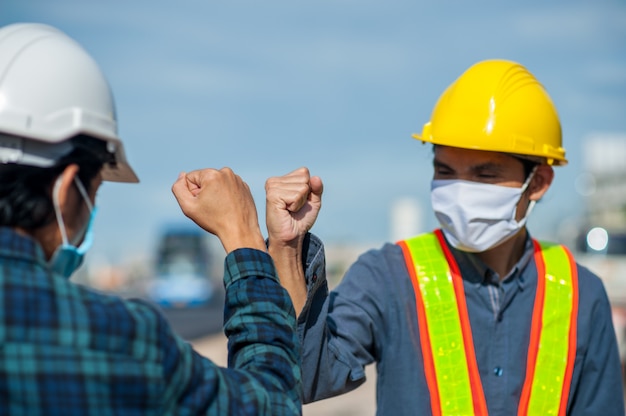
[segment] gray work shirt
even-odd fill
[[[325,273],[324,249],[320,240],[312,234],[305,244],[308,299],[298,321],[298,330],[302,345],[304,399],[306,403],[338,395],[356,388],[365,381],[365,366],[375,363],[377,367],[377,415],[431,415],[430,396],[424,374],[414,291],[401,248],[395,244],[386,244],[379,249],[367,251],[351,266],[337,288],[329,293]],[[501,279],[474,255],[451,248],[462,275],[477,362],[490,415],[516,415],[524,381],[533,307],[537,283],[537,271],[529,236],[526,245],[526,251],[509,275]],[[576,356],[567,411],[567,415],[625,415],[621,371],[609,302],[601,280],[584,267],[578,265],[579,287],[579,305]]]

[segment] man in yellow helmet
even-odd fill
[[[446,89],[417,139],[434,145],[431,203],[441,228],[366,253],[352,265],[338,287],[329,294],[324,275],[323,247],[317,237],[307,234],[321,207],[322,182],[305,168],[266,181],[269,251],[299,315],[299,335],[302,341],[304,403],[339,395],[354,389],[365,381],[365,366],[377,363],[377,413],[383,415],[419,414],[448,415],[548,415],[625,415],[619,359],[608,299],[600,279],[576,263],[566,246],[533,240],[525,225],[535,203],[547,192],[553,179],[553,166],[566,164],[558,114],[545,89],[525,67],[509,60],[489,60],[474,64]]]

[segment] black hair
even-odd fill
[[[31,231],[46,225],[55,219],[51,192],[53,183],[66,167],[76,163],[79,167],[78,177],[89,193],[93,178],[99,173],[105,163],[114,163],[113,154],[107,150],[106,141],[86,136],[78,136],[70,139],[73,149],[69,153],[57,160],[54,166],[45,168],[16,164],[0,164],[0,226],[18,227]]]

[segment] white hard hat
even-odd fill
[[[114,100],[108,83],[95,61],[79,44],[62,32],[47,25],[31,23],[17,23],[0,28],[0,163],[13,163],[44,167],[53,166],[58,158],[72,151],[71,138],[90,137],[106,141],[108,151],[114,154],[115,163],[105,164],[102,171],[103,180],[119,182],[138,182],[138,178],[126,160],[122,143],[117,134],[117,123]]]

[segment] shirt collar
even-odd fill
[[[46,265],[46,261],[44,253],[40,245],[32,237],[19,233],[10,227],[0,227],[0,256],[19,258],[36,262]]]
[[[459,250],[450,245],[446,239],[446,243],[451,251],[461,271],[463,271],[462,276],[464,280],[477,285],[486,284],[491,284],[498,285],[501,283],[508,283],[512,281],[516,281],[520,289],[524,289],[525,280],[520,272],[527,266],[532,258],[534,250],[532,240],[529,233],[527,233],[524,247],[524,251],[519,261],[515,264],[510,273],[501,280],[496,272],[487,266],[484,262],[480,260],[476,254]]]

